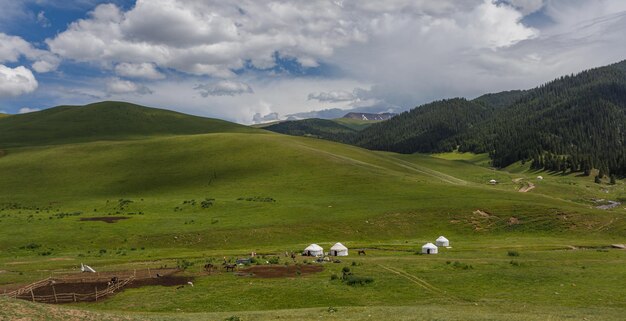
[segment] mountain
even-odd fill
[[[254,132],[255,129],[221,120],[193,116],[166,110],[146,107],[128,103],[107,101],[83,106],[60,106],[36,112],[0,118],[0,148],[36,145],[56,144],[102,140],[116,140],[161,135],[197,134],[219,132],[238,132],[247,133]]]
[[[387,120],[397,115],[398,114],[392,113],[381,113],[377,114],[373,113],[362,113],[350,112],[343,116],[342,118],[354,119],[368,121],[380,121]]]
[[[601,169],[601,174],[626,175],[626,93],[626,60],[619,63],[582,72],[578,74],[565,76],[530,90],[520,90],[489,94],[470,100],[460,98],[443,100],[420,106],[397,116],[348,135],[316,135],[371,149],[406,153],[422,152],[427,153],[457,150],[463,152],[488,153],[495,167],[505,167],[519,161],[531,162],[533,168],[564,172],[583,172],[588,174],[591,168]]]
[[[399,108],[387,105],[373,105],[375,106],[361,107],[357,107],[350,109],[343,109],[337,108],[327,109],[316,111],[304,112],[286,115],[286,119],[291,120],[307,119],[311,118],[330,119],[335,119],[344,117],[348,113],[362,113],[369,114],[392,113],[399,111]]]

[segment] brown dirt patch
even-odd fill
[[[323,267],[319,265],[291,265],[287,266],[281,265],[258,265],[247,268],[238,271],[237,275],[244,276],[250,276],[262,278],[273,278],[290,277],[294,277],[298,276],[298,272],[302,275],[317,273],[323,271]]]
[[[52,296],[56,293],[57,295],[64,294],[70,294],[74,293],[78,295],[84,295],[93,294],[97,289],[100,293],[109,287],[107,277],[101,275],[99,276],[83,273],[84,278],[71,277],[54,280],[54,284],[49,284],[45,286],[39,287],[33,290],[33,294],[36,298],[42,296]],[[128,288],[139,288],[145,286],[184,286],[195,279],[189,276],[180,276],[171,274],[165,275],[163,273],[161,277],[157,277],[155,272],[153,277],[148,277],[142,278],[140,276],[129,283],[112,294],[107,296],[111,296]],[[27,292],[17,297],[19,299],[28,300],[32,300],[31,292]],[[93,298],[80,300],[83,302],[96,300]],[[101,297],[97,300],[104,300],[106,297]],[[58,302],[61,303],[72,303],[70,302]],[[120,281],[124,280],[120,277]],[[55,303],[53,302],[46,301],[50,303]]]
[[[117,221],[122,220],[129,219],[130,217],[110,216],[107,216],[103,217],[88,217],[80,218],[80,221],[101,221],[107,223],[116,223]]]
[[[508,225],[515,225],[520,224],[520,222],[518,218],[514,217],[510,217],[508,221]]]

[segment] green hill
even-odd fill
[[[341,117],[343,118],[337,118],[332,120],[337,123],[353,129],[357,131],[363,130],[364,129],[375,123],[381,122],[378,120],[363,120],[359,119],[349,118]]]
[[[590,177],[544,174],[545,180],[537,181],[535,172],[510,173],[474,165],[483,157],[464,154],[455,161],[417,154],[408,155],[375,151],[319,139],[282,135],[221,122],[223,132],[177,136],[161,131],[152,136],[116,135],[117,139],[73,142],[71,134],[56,137],[64,144],[8,147],[0,159],[0,225],[5,233],[0,233],[0,291],[54,275],[77,274],[81,262],[102,272],[181,267],[181,274],[195,277],[192,287],[149,286],[127,289],[109,298],[64,308],[0,298],[0,318],[99,319],[197,319],[224,320],[236,315],[242,319],[320,320],[332,315],[341,320],[385,319],[391,314],[412,318],[428,309],[423,319],[452,319],[565,320],[592,313],[599,319],[615,319],[624,314],[624,290],[617,285],[622,277],[626,251],[606,249],[607,245],[622,242],[626,228],[622,209],[599,210],[591,199],[626,199],[623,183],[595,185]],[[221,262],[249,256],[250,252],[258,252],[257,265],[279,262],[272,267],[318,265],[324,268],[320,273],[268,279],[248,275],[242,265],[236,274],[222,269]],[[285,251],[298,252],[312,242],[327,248],[336,242],[344,242],[352,252],[335,263],[314,263],[311,257],[286,258]],[[443,249],[438,256],[416,255],[422,245],[443,234],[451,239],[453,248]],[[357,276],[372,278],[372,284],[351,287],[337,278],[348,267]],[[218,265],[218,270],[208,274],[202,267],[209,262]],[[140,121],[121,112],[119,122]],[[532,192],[520,193],[520,187],[536,184]],[[356,249],[366,249],[367,256],[356,256]],[[92,220],[109,220],[124,218],[112,224]],[[33,123],[47,114],[34,113]],[[587,304],[592,299],[597,301],[591,311]],[[568,246],[595,249],[576,251]],[[516,304],[524,308],[509,312]],[[500,184],[486,184],[495,178]]]
[[[534,169],[564,172],[579,172],[588,173],[591,168],[601,169],[601,174],[626,176],[626,151],[623,147],[626,139],[626,61],[585,71],[578,74],[562,77],[533,89],[487,94],[470,101],[463,99],[451,99],[433,102],[413,109],[389,120],[374,124],[360,131],[338,135],[319,132],[316,136],[372,149],[404,153],[437,153],[457,150],[461,152],[488,153],[494,166],[503,168],[519,161],[532,162]],[[304,130],[280,131],[298,136],[309,128],[304,123],[299,125]],[[291,124],[292,129],[299,124]]]
[[[220,132],[235,132],[250,133],[256,131],[248,127],[220,120],[188,115],[162,109],[150,108],[123,102],[102,102],[83,106],[61,106],[31,113],[16,115],[0,119],[0,148],[37,145],[58,144],[102,140],[115,140],[136,138],[160,135],[170,135],[193,134]]]
[[[337,141],[343,141],[357,132],[352,126],[332,120],[312,118],[295,121],[287,121],[281,122],[264,127],[263,129],[283,134],[286,134],[296,136],[307,136],[327,139]]]

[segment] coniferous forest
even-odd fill
[[[266,129],[288,134],[303,135],[310,133],[317,137],[353,144],[370,149],[409,153],[419,152],[428,153],[458,150],[462,152],[489,153],[495,167],[504,167],[519,161],[530,162],[532,168],[566,173],[577,172],[588,174],[592,168],[598,169],[600,176],[626,176],[626,62],[619,63],[562,77],[533,89],[522,91],[511,91],[485,95],[472,100],[457,98],[438,101],[420,106],[386,121],[373,124],[361,131],[332,128],[328,133],[313,120],[290,122],[270,126]]]

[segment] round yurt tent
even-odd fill
[[[437,241],[435,242],[436,246],[448,247],[449,245],[449,240],[443,236],[441,236],[435,240]]]
[[[431,243],[428,243],[422,246],[422,253],[425,254],[437,254],[438,252],[438,247]]]
[[[348,248],[343,245],[344,244],[337,242],[339,243],[337,243],[331,247],[330,251],[330,255],[333,256],[348,256]]]
[[[323,256],[323,248],[316,244],[312,244],[305,248],[303,253],[304,255],[313,256]]]

